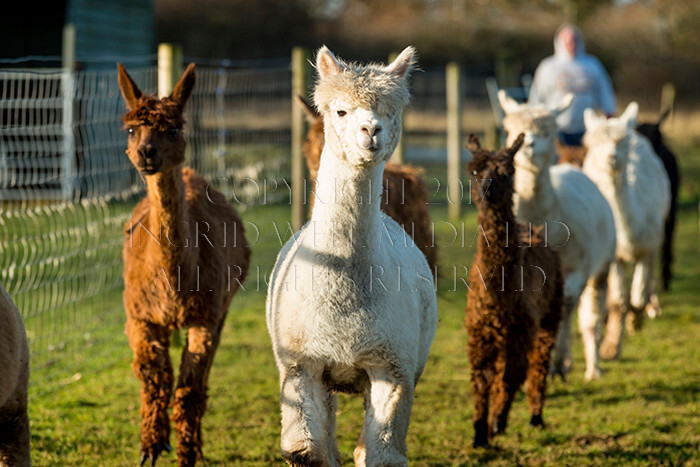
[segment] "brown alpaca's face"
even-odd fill
[[[184,162],[185,156],[185,141],[182,135],[182,129],[173,126],[163,131],[143,124],[135,126],[127,126],[128,140],[127,155],[134,166],[145,175],[152,175],[174,169]]]
[[[127,113],[124,118],[124,128],[128,133],[128,146],[126,152],[133,165],[144,175],[152,175],[166,172],[178,168],[185,160],[185,142],[182,132],[184,121],[182,113],[186,102],[191,94],[195,83],[194,64],[190,64],[170,96],[160,99],[144,95],[119,63],[119,86],[127,108]]]
[[[502,152],[494,153],[481,149],[467,166],[473,198],[478,204],[497,205],[505,202],[509,202],[512,197],[512,178],[514,171],[512,156],[510,157]]]

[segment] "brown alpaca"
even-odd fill
[[[127,154],[147,183],[147,195],[135,208],[127,225],[123,252],[125,290],[124,301],[127,317],[126,332],[134,354],[133,371],[142,383],[141,465],[150,459],[153,466],[163,450],[170,451],[168,410],[173,386],[173,371],[169,356],[169,336],[174,329],[189,328],[174,396],[172,417],[178,438],[177,454],[180,467],[194,465],[202,456],[201,420],[206,406],[207,379],[230,302],[246,276],[250,257],[250,248],[245,238],[241,219],[221,194],[213,189],[191,169],[180,167],[185,158],[185,141],[182,132],[184,122],[182,112],[195,84],[194,63],[188,67],[170,96],[159,100],[142,93],[120,64],[119,83],[128,111],[124,118],[125,128],[129,131]]]
[[[468,349],[472,372],[471,383],[475,406],[474,423],[474,447],[487,446],[489,437],[506,430],[508,414],[514,397],[523,382],[527,379],[527,395],[531,416],[530,426],[544,427],[542,415],[551,350],[555,343],[563,305],[563,279],[558,256],[552,249],[543,244],[539,231],[527,232],[528,226],[517,224],[513,212],[513,158],[523,141],[522,133],[511,147],[495,153],[481,149],[475,136],[471,135],[469,145],[474,157],[468,165],[472,192],[479,211],[478,220],[482,233],[479,237],[476,256],[469,274],[469,288],[465,323],[469,334]],[[489,419],[489,398],[492,405]]]
[[[437,269],[437,248],[435,244],[432,228],[432,223],[428,207],[428,199],[427,188],[422,178],[422,170],[408,165],[386,162],[383,178],[383,192],[381,202],[381,210],[395,220],[408,233],[425,256],[434,275]],[[303,147],[303,151],[314,189],[324,143],[324,126],[322,118],[311,105],[300,96],[296,96],[296,101],[304,110],[310,125]],[[309,201],[309,211],[312,212],[316,196],[312,195]]]
[[[579,168],[581,168],[586,155],[587,149],[585,146],[571,146],[562,144],[556,137],[555,140],[555,146],[559,159],[558,163],[569,163]]]
[[[30,454],[30,439],[28,411],[29,352],[25,329],[18,309],[4,288],[0,286],[0,342],[0,371],[2,375],[0,379],[0,466],[12,466],[23,467],[31,465]]]

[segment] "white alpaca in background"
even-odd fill
[[[559,252],[565,279],[564,291],[565,311],[555,349],[553,372],[564,376],[571,366],[571,315],[578,302],[579,327],[583,338],[586,363],[585,378],[589,380],[600,377],[597,342],[605,307],[608,270],[615,257],[615,227],[613,215],[606,200],[593,182],[578,169],[568,164],[556,164],[556,152],[554,142],[556,135],[555,116],[571,103],[571,95],[567,96],[558,110],[553,113],[543,107],[517,103],[500,90],[499,100],[506,115],[503,123],[508,135],[508,145],[512,144],[520,133],[525,133],[524,143],[515,155],[514,208],[517,217],[523,221],[546,225],[545,233],[548,244]]]
[[[290,465],[342,465],[335,437],[336,392],[362,393],[365,398],[365,421],[354,456],[357,465],[407,465],[406,438],[415,387],[424,367],[437,324],[437,305],[432,275],[424,255],[396,222],[379,210],[384,163],[390,158],[401,136],[401,111],[410,98],[406,79],[415,62],[415,50],[408,46],[390,66],[349,64],[338,59],[324,46],[317,54],[316,65],[319,76],[314,92],[314,103],[324,118],[325,142],[316,184],[317,199],[310,221],[282,248],[272,274],[267,299],[267,323],[280,376],[282,424],[281,447],[283,456]]]
[[[624,319],[628,316],[628,328],[632,330],[640,326],[645,310],[651,317],[660,314],[661,310],[654,288],[654,269],[664,237],[664,224],[670,208],[670,183],[665,169],[647,139],[636,133],[635,128],[639,106],[633,101],[619,118],[608,119],[597,116],[593,110],[587,109],[584,114],[586,130],[584,138],[588,151],[582,170],[595,182],[610,204],[614,215],[617,234],[616,260],[611,268],[609,284],[609,314],[606,334],[601,347],[601,355],[605,358],[616,358],[621,351]],[[635,265],[630,293],[626,291],[625,268],[627,264]],[[627,316],[628,305],[633,313]]]

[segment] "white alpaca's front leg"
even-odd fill
[[[300,465],[339,466],[339,455],[336,447],[334,452],[328,452],[329,446],[335,446],[335,441],[331,443],[327,440],[329,428],[335,426],[335,415],[328,412],[335,407],[334,396],[322,383],[320,372],[311,373],[305,368],[296,366],[283,369],[280,398],[282,419],[281,448],[283,458],[292,466]]]
[[[641,328],[648,307],[651,315],[661,314],[660,305],[654,291],[654,259],[658,257],[657,252],[655,251],[638,261],[635,267],[630,292],[630,303],[633,313],[628,314],[627,323],[627,327],[629,334],[633,334]],[[652,295],[655,299],[655,303],[652,303]]]
[[[365,421],[360,443],[364,437],[364,448],[365,466],[407,466],[407,461],[405,440],[408,428],[413,400],[414,385],[413,378],[406,375],[397,375],[395,371],[385,368],[372,368],[367,370],[370,381],[370,392],[366,406]],[[360,444],[355,452],[355,460],[362,459],[363,455]]]
[[[628,306],[625,282],[625,263],[621,260],[617,260],[611,265],[608,282],[609,287],[608,302],[608,315],[606,331],[605,335],[600,347],[600,354],[602,358],[609,359],[617,358],[622,349],[622,345],[624,329],[624,321]]]
[[[581,296],[578,313],[579,328],[581,333],[584,347],[584,354],[586,363],[585,378],[587,381],[598,379],[601,374],[598,361],[598,346],[601,324],[601,316],[605,309],[608,275],[606,271],[597,277],[592,277],[588,282]]]
[[[553,375],[559,375],[564,379],[566,375],[571,369],[573,362],[571,351],[572,346],[571,327],[572,316],[586,283],[586,276],[582,271],[578,270],[570,273],[566,278],[564,286],[565,308],[555,344],[554,355],[551,371]]]

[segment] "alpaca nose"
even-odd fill
[[[375,136],[382,131],[382,126],[377,121],[376,123],[372,122],[367,122],[361,125],[361,131],[371,137]]]
[[[149,145],[139,149],[139,153],[141,157],[147,160],[150,160],[154,158],[157,153],[157,149],[154,147],[150,145]]]

